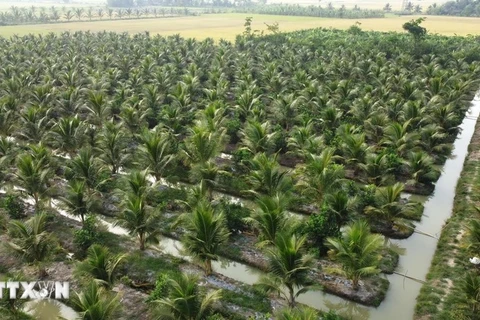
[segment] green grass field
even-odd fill
[[[244,31],[244,21],[247,14],[229,14],[204,15],[193,17],[182,17],[151,19],[139,19],[125,20],[59,23],[53,24],[31,25],[0,27],[0,36],[24,35],[31,33],[39,33],[43,34],[53,32],[88,30],[95,32],[106,30],[108,31],[137,33],[148,31],[152,34],[170,35],[179,34],[185,37],[194,37],[200,40],[209,37],[217,40],[223,38],[229,40],[234,40],[236,35]],[[290,31],[320,27],[346,29],[357,21],[361,22],[361,28],[365,30],[392,31],[402,31],[402,23],[419,16],[411,16],[393,17],[378,19],[362,19],[356,20],[307,17],[276,16],[264,15],[251,15],[253,19],[253,29],[260,30],[266,30],[265,23],[270,24],[277,21],[281,31]],[[480,35],[480,18],[469,18],[430,16],[423,25],[432,33],[437,33],[447,35],[466,35],[471,34]]]

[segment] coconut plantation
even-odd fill
[[[259,33],[252,26],[252,18],[245,18],[243,32],[233,41],[129,33],[77,31],[0,38],[0,281],[69,282],[70,298],[55,300],[55,292],[40,300],[26,300],[10,298],[5,286],[0,304],[1,319],[178,319],[182,320],[259,319],[478,319],[480,307],[479,230],[477,179],[478,144],[467,145],[480,134],[474,129],[480,106],[475,96],[480,86],[480,38],[428,34],[421,17],[402,24],[403,33],[363,31],[358,23],[344,31],[319,28],[281,34],[277,25],[268,25],[269,32]],[[455,188],[468,152],[466,173],[470,188],[460,187],[453,210]],[[455,221],[444,226],[453,211]],[[438,241],[438,252],[428,273]]]

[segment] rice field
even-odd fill
[[[0,36],[24,35],[29,33],[44,34],[51,32],[76,31],[90,31],[94,32],[103,31],[127,32],[133,34],[148,31],[152,34],[168,35],[179,34],[185,37],[193,37],[199,39],[210,37],[216,40],[223,39],[234,40],[236,35],[243,32],[246,14],[227,13],[229,14],[222,14],[195,16],[163,18],[154,19],[108,20],[87,22],[77,22],[33,25],[11,26],[0,27]],[[353,25],[356,21],[360,22],[362,30],[393,31],[402,31],[402,23],[419,16],[395,16],[379,19],[361,19],[357,20],[305,17],[258,15],[251,15],[253,19],[253,30],[266,30],[266,25],[275,22],[279,23],[280,31],[290,31],[320,27],[345,29]],[[451,17],[439,16],[430,16],[423,24],[430,32],[446,35],[466,35],[471,34],[480,35],[480,18]]]

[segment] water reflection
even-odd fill
[[[74,320],[79,318],[79,316],[73,309],[58,301],[50,299],[45,299],[43,300],[33,300],[29,301],[25,304],[24,311],[31,316],[37,320]]]
[[[327,310],[334,310],[340,315],[348,319],[366,320],[370,318],[370,312],[368,308],[364,307],[359,304],[352,303],[347,301],[338,302],[334,302],[326,300],[325,302],[325,306]]]

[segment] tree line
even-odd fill
[[[312,6],[288,5],[260,5],[241,7],[235,9],[235,12],[264,14],[277,15],[304,16],[340,18],[354,19],[371,18],[380,18],[384,17],[384,12],[380,10],[361,9],[356,5],[353,9],[348,9],[343,5],[337,9],[330,2],[326,7],[310,5]]]
[[[460,16],[473,17],[480,17],[480,0],[457,0],[455,1],[449,1],[441,5],[434,4],[428,7],[427,14],[438,15]]]
[[[197,15],[203,13],[212,13],[221,12],[214,9],[206,9],[202,11],[194,10],[187,8],[152,8],[148,7],[136,8],[80,8],[58,8],[54,6],[48,8],[42,7],[38,8],[34,6],[27,8],[12,6],[8,11],[0,12],[0,25],[10,25],[35,24],[80,21],[126,19],[159,18],[169,16],[182,16]]]

